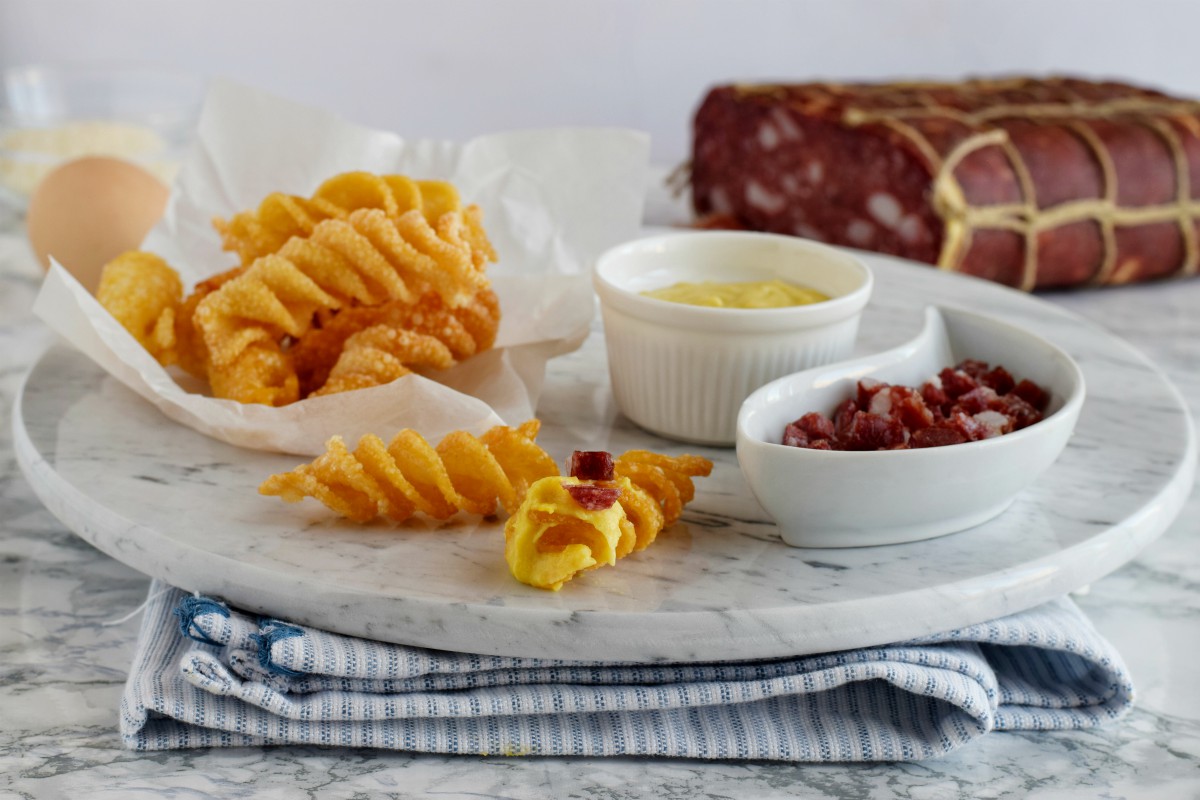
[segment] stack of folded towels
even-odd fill
[[[1132,707],[1133,689],[1121,659],[1068,598],[990,622],[906,642],[819,655],[765,660],[698,663],[643,663],[549,660],[447,652],[359,639],[257,616],[154,582],[122,705],[121,728],[126,745],[137,750],[272,744],[306,744],[481,755],[650,756],[716,759],[765,759],[804,762],[919,760],[943,755],[991,731],[1083,729],[1117,719]]]

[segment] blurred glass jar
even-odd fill
[[[0,203],[21,213],[43,177],[62,162],[87,155],[105,155],[125,159],[141,166],[169,185],[193,136],[204,89],[204,78],[187,73],[146,67],[13,67],[0,73]]]

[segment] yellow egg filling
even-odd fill
[[[813,289],[792,284],[779,279],[764,281],[730,282],[726,283],[709,281],[697,282],[680,282],[658,289],[641,292],[643,296],[684,304],[709,307],[748,309],[777,308],[811,304],[830,300],[829,296]]]

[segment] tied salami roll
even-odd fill
[[[1014,78],[957,83],[734,85],[712,88],[695,115],[691,172],[693,203],[703,223],[798,235],[822,241],[901,256],[1025,289],[1119,283],[1194,274],[1200,264],[1200,103],[1124,84],[1067,79]]]

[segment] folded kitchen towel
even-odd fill
[[[483,755],[655,756],[718,759],[769,759],[801,762],[918,760],[939,756],[991,731],[1081,729],[1119,718],[1132,707],[1132,685],[1119,656],[1069,600],[1063,599],[1009,617],[908,642],[821,655],[737,662],[633,664],[516,658],[438,651],[359,639],[256,616],[155,583],[121,707],[121,730],[126,746],[138,750],[271,744],[308,744]]]

